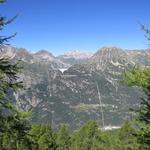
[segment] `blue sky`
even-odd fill
[[[17,13],[19,13],[19,17],[11,24],[5,28],[5,29],[1,34],[7,35],[12,33],[17,32],[18,34],[10,43],[18,47],[26,48],[31,51],[37,51],[41,49],[46,49],[55,54],[56,55],[64,53],[65,51],[74,50],[82,50],[95,51],[99,48],[105,46],[115,46],[132,49],[135,48],[147,48],[147,42],[144,36],[144,34],[140,29],[138,22],[148,25],[150,24],[150,0],[7,0],[7,3],[0,6],[0,13],[8,17],[11,17]]]

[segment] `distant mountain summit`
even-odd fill
[[[150,49],[142,49],[140,50],[127,50],[128,57],[130,57],[132,61],[133,60],[135,63],[136,61],[136,64],[147,66],[149,66],[150,64]]]
[[[94,54],[91,52],[84,52],[77,50],[72,51],[68,52],[63,55],[65,59],[66,58],[70,58],[81,59],[85,59],[89,58]]]
[[[37,52],[33,54],[33,55],[35,59],[39,59],[47,61],[54,61],[55,57],[54,55],[53,57],[53,54],[45,50],[41,50]]]
[[[93,53],[91,52],[84,52],[76,50],[72,51],[71,51],[57,57],[64,62],[68,63],[72,65],[79,63],[84,62],[88,59],[93,56]]]

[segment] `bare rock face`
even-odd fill
[[[26,87],[26,90],[14,94],[16,104],[18,108],[26,111],[31,110],[33,111],[32,122],[45,123],[50,122],[55,129],[62,123],[68,123],[73,130],[87,121],[92,119],[98,121],[100,126],[105,125],[105,126],[109,125],[116,126],[120,125],[126,119],[130,117],[129,108],[138,107],[139,105],[140,97],[144,95],[140,89],[128,87],[117,82],[122,79],[122,73],[126,67],[132,67],[136,64],[146,65],[150,65],[149,60],[149,53],[144,51],[129,51],[114,47],[104,47],[96,52],[95,54],[90,55],[76,52],[68,54],[64,56],[56,57],[44,50],[38,52],[33,54],[24,49],[19,49],[7,46],[8,47],[3,47],[3,51],[0,55],[4,54],[11,57],[14,61],[19,59],[23,60],[23,65],[24,69],[19,79],[23,80]],[[82,60],[81,62],[77,61],[73,66],[72,63],[65,61],[70,57]],[[141,59],[138,55],[143,56]]]

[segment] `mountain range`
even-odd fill
[[[126,68],[131,68],[136,65],[145,66],[150,66],[150,49],[142,50],[125,50],[115,47],[104,47],[100,49],[95,53],[74,51],[56,57],[51,53],[45,50],[42,50],[36,53],[31,53],[24,49],[10,46],[3,46],[1,52],[1,57],[6,56],[10,58],[14,61],[18,60],[22,60],[22,64],[24,68],[21,74],[19,74],[21,80],[23,80],[26,90],[21,91],[12,95],[17,108],[26,111],[32,111],[32,123],[51,123],[53,128],[57,128],[61,123],[65,123],[69,125],[71,129],[75,129],[89,120],[96,120],[101,127],[109,126],[120,126],[124,120],[129,119],[133,115],[128,109],[139,107],[140,99],[143,95],[142,90],[136,87],[129,87],[118,82],[122,79],[122,74]]]

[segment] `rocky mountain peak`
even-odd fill
[[[128,58],[126,53],[123,49],[115,47],[104,47],[100,49],[93,55],[93,59],[94,59],[98,61],[115,61],[113,62],[127,60]]]
[[[21,60],[27,62],[32,60],[33,58],[31,54],[30,56],[30,54],[26,49],[22,48],[16,48],[12,46],[5,45],[1,47],[0,55],[3,57],[8,57],[12,59]]]
[[[90,66],[96,66],[94,67],[98,70],[105,70],[109,68],[111,68],[113,71],[113,68],[118,66],[119,67],[125,66],[132,63],[129,57],[126,52],[122,49],[117,47],[104,47],[100,49],[89,59],[88,63],[89,61]]]
[[[102,48],[95,53],[95,56],[99,56],[105,58],[106,59],[110,59],[116,57],[114,58],[119,57],[121,56],[121,57],[126,55],[126,54],[123,50],[123,49],[115,47],[104,47]]]
[[[41,59],[45,60],[50,61],[54,60],[55,56],[52,56],[54,55],[46,50],[41,50],[37,52],[38,53],[33,54],[33,56],[39,59]]]

